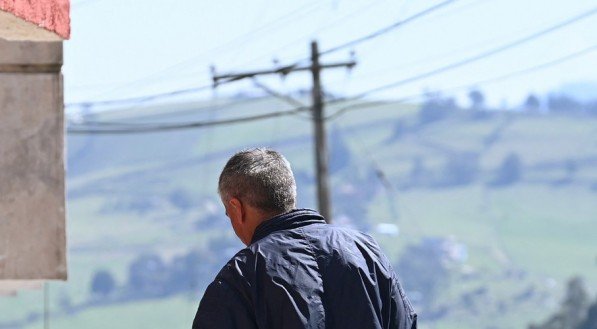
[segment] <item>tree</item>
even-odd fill
[[[134,293],[142,295],[159,295],[165,292],[167,277],[167,272],[166,267],[161,259],[158,255],[151,253],[138,256],[129,266],[128,285]]]
[[[532,112],[536,112],[539,110],[540,106],[540,102],[538,97],[533,94],[529,94],[524,103],[524,106],[525,110]]]
[[[106,270],[98,270],[94,275],[91,284],[91,292],[95,295],[103,296],[104,297],[112,293],[115,287],[115,281],[111,273]]]
[[[424,186],[429,183],[431,177],[431,173],[426,167],[423,158],[419,156],[415,156],[411,161],[411,167],[408,175],[403,181],[400,185],[401,188],[410,188]]]
[[[565,296],[559,309],[543,323],[538,325],[531,324],[528,329],[580,329],[584,324],[588,312],[589,304],[588,295],[584,286],[582,279],[578,277],[574,277],[568,282]]]
[[[585,320],[576,328],[579,329],[597,329],[597,297],[595,300],[589,308]]]
[[[566,323],[569,323],[573,327],[580,323],[585,316],[589,305],[589,298],[583,280],[579,277],[575,277],[568,281],[566,294],[561,307],[561,312]]]
[[[182,210],[187,210],[193,208],[196,204],[197,201],[195,199],[189,192],[183,189],[175,189],[169,193],[168,198],[169,202],[176,207]]]
[[[441,94],[437,93],[427,93],[425,101],[422,106],[418,114],[418,118],[419,124],[425,124],[437,121],[445,118],[446,117],[457,108],[456,104],[453,98],[444,98]]]
[[[550,94],[548,97],[548,107],[550,112],[559,113],[563,113],[568,114],[581,111],[583,106],[580,102],[570,96],[564,95]]]
[[[476,90],[471,90],[468,95],[471,103],[471,109],[480,111],[485,109],[485,98],[484,94],[480,91],[475,89]]]
[[[442,175],[439,182],[439,186],[449,186],[466,185],[471,183],[476,179],[479,169],[478,158],[474,155],[468,155],[464,155],[456,156],[452,156],[447,159],[442,170]]]
[[[500,166],[496,171],[496,176],[494,180],[489,185],[496,186],[503,186],[512,184],[520,180],[522,173],[522,163],[519,156],[515,153],[510,153],[502,162]]]
[[[210,258],[203,255],[197,251],[192,250],[185,254],[174,258],[169,267],[169,275],[168,284],[170,288],[170,292],[179,292],[194,291],[199,286],[199,282],[203,279],[211,279],[208,276],[209,268],[213,263]]]
[[[430,306],[437,294],[440,288],[446,286],[449,281],[449,272],[446,264],[443,259],[444,255],[441,246],[442,239],[438,238],[425,238],[420,243],[408,245],[405,249],[396,266],[397,271],[403,280],[405,289],[414,296],[420,296],[421,300],[424,305]]]

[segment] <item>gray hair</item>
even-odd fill
[[[237,198],[266,213],[285,213],[294,209],[296,197],[296,183],[289,162],[278,152],[263,148],[255,148],[238,152],[228,160],[219,178],[218,191],[221,197],[226,201],[232,198]]]

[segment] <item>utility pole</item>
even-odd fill
[[[319,211],[326,220],[331,221],[332,217],[331,211],[329,187],[329,174],[328,165],[329,155],[327,147],[327,142],[324,118],[324,108],[322,90],[321,91],[319,55],[318,44],[314,40],[311,44],[311,59],[313,82],[312,98],[313,100],[312,105],[314,129],[314,144],[316,167],[318,207]]]
[[[297,64],[279,67],[275,69],[232,74],[216,75],[213,66],[212,69],[214,87],[217,87],[220,81],[226,82],[230,82],[262,75],[266,75],[277,74],[286,75],[293,72],[302,71],[310,71],[313,79],[312,100],[314,135],[315,169],[317,181],[317,190],[318,210],[328,223],[332,221],[329,187],[328,152],[325,125],[323,94],[321,84],[320,74],[323,69],[340,67],[351,68],[357,64],[354,60],[345,62],[329,64],[320,64],[319,59],[320,54],[318,49],[318,45],[316,41],[311,41],[311,63],[307,66],[300,66]]]
[[[45,282],[44,283],[44,329],[49,329],[50,327],[50,321],[49,302],[50,297],[49,294],[50,294],[49,287],[49,282],[47,281]]]

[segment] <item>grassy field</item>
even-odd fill
[[[330,131],[336,131],[349,151],[350,163],[331,179],[336,194],[348,184],[361,189],[353,177],[364,177],[361,183],[375,185],[372,194],[363,200],[370,228],[377,223],[395,223],[401,228],[399,237],[372,232],[395,263],[407,246],[427,237],[449,237],[467,246],[468,258],[456,267],[435,303],[439,305],[456,304],[441,319],[426,321],[422,313],[421,328],[525,328],[528,323],[540,321],[556,308],[567,280],[574,275],[583,276],[592,294],[597,293],[597,190],[591,187],[597,183],[597,119],[498,113],[488,119],[474,121],[464,114],[424,125],[417,125],[418,106],[405,104],[385,104],[347,113],[330,122]],[[69,280],[65,283],[50,283],[53,328],[189,328],[200,296],[190,294],[89,308],[69,316],[62,313],[61,299],[66,295],[73,304],[85,303],[90,297],[89,288],[93,273],[99,269],[111,270],[119,285],[125,285],[130,260],[144,252],[155,252],[167,258],[193,248],[204,248],[209,241],[231,235],[215,190],[217,176],[228,156],[240,148],[262,145],[274,147],[286,154],[297,174],[305,175],[303,186],[299,185],[300,206],[314,207],[313,160],[310,135],[312,127],[303,114],[244,124],[178,132],[129,136],[75,136],[69,138],[68,216]],[[446,158],[476,153],[480,171],[473,182],[458,186],[440,187],[432,185],[401,189],[400,185],[408,179],[415,158],[420,158],[433,176],[440,173]],[[274,100],[264,99],[233,106],[221,111],[192,110],[194,105],[180,105],[180,120],[209,120],[274,111],[286,106]],[[21,320],[42,309],[43,295],[40,291],[25,292],[14,298],[0,298],[0,324]],[[502,161],[510,153],[519,154],[525,172],[518,183],[499,188],[487,186]],[[110,113],[94,119],[99,120],[154,122],[173,109],[161,107]],[[186,191],[197,205],[188,209],[178,209],[167,202],[168,193],[173,190]],[[572,178],[564,184],[553,183],[567,174],[560,164],[572,160],[578,163]],[[223,221],[205,228],[197,226],[197,220],[209,214],[217,214]],[[366,176],[374,168],[381,170],[392,187],[388,188]],[[462,304],[462,295],[483,288],[472,307]],[[393,138],[397,119],[411,127],[399,138]],[[151,200],[147,211],[136,211],[130,203]],[[25,328],[38,328],[43,324],[38,320],[27,322]],[[518,298],[530,288],[536,292],[531,298]],[[496,136],[489,145],[486,141],[492,133]],[[222,265],[229,255],[219,255]],[[346,212],[335,206],[335,214]]]

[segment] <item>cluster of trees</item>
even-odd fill
[[[597,99],[586,101],[579,100],[569,95],[558,93],[551,93],[543,98],[531,92],[520,105],[516,106],[511,109],[532,113],[543,112],[547,113],[568,114],[582,114],[597,115]],[[463,109],[455,101],[453,97],[448,97],[436,92],[428,92],[425,97],[418,119],[421,124],[429,123],[443,119],[447,117],[456,110]],[[488,111],[490,108],[486,103],[486,96],[479,90],[473,89],[468,93],[469,103],[468,109],[472,111],[472,118],[479,119],[490,117]]]
[[[438,237],[429,237],[423,239],[417,243],[411,244],[406,247],[395,266],[397,272],[400,276],[406,290],[412,301],[421,309],[425,310],[426,314],[430,314],[437,296],[443,290],[448,288],[450,280],[451,265],[453,265],[454,260],[449,256],[445,246],[450,242],[446,239]]]
[[[428,187],[450,187],[466,185],[470,184],[480,179],[481,173],[481,169],[478,160],[478,156],[474,154],[462,154],[464,155],[447,157],[442,167],[438,170],[433,170],[426,167],[424,161],[421,157],[417,157],[413,158],[411,168],[407,178],[400,185],[401,188],[409,188],[425,186]],[[501,187],[510,185],[519,181],[523,175],[524,167],[521,159],[519,155],[515,153],[510,153],[504,157],[502,161],[493,171],[485,183],[491,187]]]
[[[558,93],[549,93],[543,100],[537,95],[530,93],[523,102],[523,103],[518,106],[518,110],[520,110],[531,113],[543,112],[547,113],[568,114],[582,114],[597,115],[597,100],[587,101],[581,101],[569,95]],[[484,104],[484,95],[475,89],[468,94],[472,104],[475,104],[474,99],[481,100],[480,104]],[[482,107],[476,107],[473,105],[472,109],[485,109]]]
[[[559,94],[550,94],[547,98],[547,108],[550,110],[548,111],[553,113],[568,114],[582,114],[597,115],[597,100],[587,102],[583,102],[572,97],[567,95]]]
[[[425,167],[424,159],[420,157],[413,158],[411,170],[407,178],[399,184],[401,188],[424,187],[450,187],[470,184],[481,179],[482,170],[479,164],[480,152],[456,153],[451,149],[435,143],[422,140],[431,147],[436,148],[447,155],[443,165],[438,170]],[[470,104],[467,111],[460,107],[452,97],[447,97],[438,93],[428,93],[416,117],[410,120],[402,118],[396,120],[392,134],[385,142],[393,142],[402,138],[408,134],[415,133],[425,125],[458,115],[476,120],[493,117],[498,111],[488,111],[484,94],[477,90],[472,90],[469,94]],[[520,156],[513,152],[504,156],[501,163],[494,168],[492,173],[484,179],[484,183],[491,187],[502,187],[516,183],[522,179],[525,169]],[[569,97],[555,94],[549,96],[546,103],[549,112],[558,112],[575,113],[579,111],[590,111],[592,103],[597,109],[597,102],[584,104]],[[570,183],[577,169],[577,164],[573,159],[563,160],[560,166],[565,172],[563,177],[551,182],[554,185]],[[530,94],[520,107],[523,111],[532,112],[541,111],[542,102],[538,96]],[[484,139],[485,147],[491,146],[499,137],[504,129],[513,118],[506,120]]]
[[[478,161],[478,156],[475,154],[465,154],[458,156],[451,156],[445,161],[440,173],[436,180],[435,185],[443,187],[444,186],[448,187],[452,186],[467,185],[473,183],[477,178],[480,172],[480,167]]]
[[[501,162],[488,173],[483,173],[479,163],[478,155],[464,153],[457,156],[450,156],[446,158],[442,166],[438,169],[431,169],[426,167],[424,160],[420,157],[413,157],[410,171],[407,176],[399,185],[403,189],[418,187],[451,187],[468,185],[477,181],[481,181],[489,187],[495,188],[504,187],[520,182],[523,178],[525,171],[525,167],[521,158],[517,153],[512,152],[507,154],[503,157]],[[579,168],[578,162],[574,159],[564,159],[556,163],[550,163],[551,169],[558,169],[560,172],[559,178],[546,178],[543,182],[556,186],[572,183]]]
[[[439,121],[454,116],[454,114],[458,112],[463,113],[464,108],[457,104],[456,100],[452,97],[446,96],[440,93],[434,92],[430,92],[426,94],[425,99],[417,116],[417,123],[419,126]],[[489,109],[486,103],[485,95],[480,90],[471,90],[468,95],[470,105],[467,109],[466,115],[473,119],[486,119],[492,117],[491,112],[487,111]]]
[[[417,117],[419,125],[427,124],[438,121],[444,119],[448,117],[455,111],[459,109],[459,108],[454,99],[450,97],[445,97],[438,93],[428,93],[425,100],[422,105]]]
[[[558,309],[541,324],[530,324],[528,329],[597,329],[597,298],[591,303],[589,296],[581,278],[575,277],[568,282],[566,293]]]
[[[401,276],[411,299],[418,304],[429,306],[441,289],[446,288],[449,281],[449,271],[442,259],[442,255],[437,249],[423,243],[407,246],[396,266],[397,270]]]
[[[107,270],[98,270],[93,276],[90,288],[92,295],[97,299],[108,299],[117,300],[136,299],[163,296],[186,292],[197,292],[199,288],[204,286],[211,280],[221,264],[216,264],[216,260],[212,253],[203,253],[192,249],[187,253],[177,256],[167,263],[158,254],[152,253],[146,253],[138,256],[129,264],[127,282],[120,287],[112,273]]]

